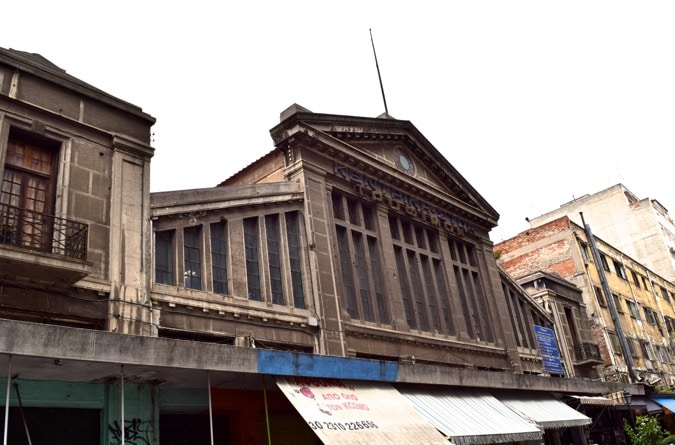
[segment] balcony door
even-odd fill
[[[8,142],[0,198],[0,242],[42,251],[50,251],[53,222],[54,205],[53,188],[56,150],[53,144],[47,144],[10,136]]]

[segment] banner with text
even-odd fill
[[[380,443],[408,445],[432,445],[449,444],[448,440],[414,409],[410,402],[391,385],[386,383],[304,377],[277,377],[277,385],[325,445],[344,445]]]

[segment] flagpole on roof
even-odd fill
[[[371,40],[375,61],[381,92],[385,110],[385,114],[389,115],[382,80],[380,72],[379,66],[375,49],[374,42],[372,34],[372,29],[369,28],[369,29]]]

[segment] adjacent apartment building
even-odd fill
[[[498,267],[488,235],[499,215],[410,122],[385,116],[370,118],[313,113],[295,104],[282,113],[280,123],[270,130],[275,149],[213,188],[150,194],[151,128],[156,120],[139,108],[88,85],[36,54],[0,48],[0,366],[7,408],[2,431],[14,441],[66,441],[71,444],[285,443],[290,444],[401,443],[587,443],[583,427],[594,420],[565,404],[568,396],[595,396],[621,390],[641,395],[643,386],[596,379],[597,357],[571,358],[567,344],[557,361],[561,371],[550,371],[534,331],[553,333],[558,318]],[[591,304],[561,290],[566,305],[559,311],[580,326],[568,343],[592,349],[594,340],[581,317]]]
[[[494,249],[500,265],[533,295],[541,290],[541,272],[568,282],[580,288],[587,317],[590,321],[594,339],[600,346],[603,363],[599,371],[603,379],[626,382],[640,381],[652,386],[667,388],[675,384],[675,359],[672,336],[675,326],[675,286],[670,280],[647,267],[638,259],[628,255],[596,235],[589,224],[579,225],[566,216],[556,219],[525,231],[506,241],[496,244]],[[567,310],[562,321],[569,325],[569,331],[574,329],[571,322],[565,322]]]
[[[675,224],[667,209],[656,199],[645,198],[640,199],[622,184],[617,184],[604,190],[590,195],[586,195],[562,205],[557,209],[529,220],[530,226],[534,228],[565,215],[578,224],[583,226],[580,215],[583,211],[584,218],[592,227],[594,233],[631,257],[637,259],[648,268],[672,282],[675,282]]]

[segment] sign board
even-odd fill
[[[562,374],[564,373],[562,364],[554,332],[552,329],[536,325],[534,325],[534,330],[537,341],[542,357],[544,370],[550,373],[558,374]]]
[[[447,445],[449,441],[415,409],[406,398],[391,385],[386,383],[310,377],[277,377],[277,385],[323,443],[328,445],[382,444],[419,445]]]

